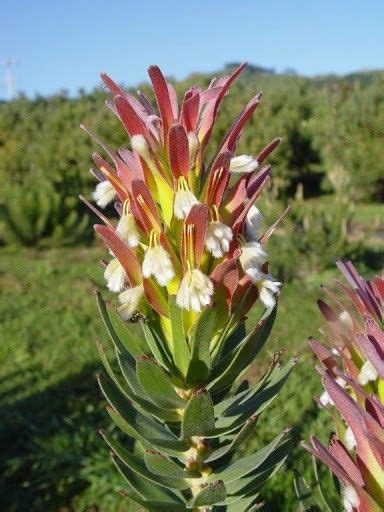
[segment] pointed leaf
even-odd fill
[[[176,303],[176,297],[173,295],[169,295],[169,312],[172,332],[173,348],[174,360],[175,364],[185,378],[186,377],[190,359],[190,353],[188,344],[184,333],[182,312]]]
[[[257,354],[263,347],[268,337],[273,325],[276,315],[276,307],[271,311],[267,311],[263,317],[251,331],[233,353],[224,358],[220,367],[218,365],[218,377],[211,382],[207,387],[212,393],[216,392],[231,386],[236,378],[238,378],[252,362],[255,358]]]
[[[184,408],[186,404],[184,400],[176,393],[175,389],[167,375],[155,361],[145,356],[144,356],[137,359],[136,365],[137,377],[143,389],[153,402],[155,404],[161,407],[172,409]]]
[[[186,477],[186,475],[182,467],[178,465],[169,458],[164,455],[160,452],[151,450],[152,451],[146,451],[144,455],[144,460],[147,467],[151,472],[157,475],[163,476],[171,479],[182,480]]]
[[[181,439],[187,439],[193,436],[198,436],[203,437],[213,431],[215,427],[214,411],[211,398],[207,390],[203,389],[196,392],[190,399],[184,412],[181,430]]]
[[[193,498],[191,499],[187,505],[187,509],[192,509],[198,507],[208,506],[223,502],[226,498],[226,489],[224,484],[220,479],[214,482],[207,485]]]
[[[187,383],[191,385],[202,383],[208,378],[211,364],[210,353],[210,348],[213,337],[221,316],[218,308],[214,307],[209,307],[200,314],[195,327],[191,335],[190,343],[191,347],[191,359],[188,370],[187,379]]]
[[[170,479],[163,476],[151,474],[140,458],[134,455],[127,450],[107,432],[102,431],[101,434],[104,439],[119,459],[132,471],[142,477],[152,482],[168,489],[177,489],[181,490],[189,488],[189,483],[183,480]]]

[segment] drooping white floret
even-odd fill
[[[356,439],[352,430],[350,426],[349,425],[345,432],[344,437],[345,446],[346,446],[348,450],[353,450],[356,446]]]
[[[242,251],[239,259],[243,269],[252,279],[252,273],[259,272],[262,265],[268,260],[268,256],[263,247],[259,242],[253,241],[252,242],[248,242],[242,245],[241,250]]]
[[[214,289],[212,281],[198,269],[188,269],[181,282],[177,293],[176,300],[179,307],[185,309],[200,312],[202,308],[210,304]]]
[[[378,373],[375,368],[369,360],[363,364],[363,365],[358,376],[358,382],[363,386],[367,384],[368,382],[377,380],[378,374]]]
[[[144,294],[144,290],[143,283],[134,287],[128,289],[119,294],[119,300],[121,305],[118,307],[118,311],[124,320],[129,320],[135,313],[139,309],[140,302]]]
[[[225,224],[219,221],[210,222],[205,240],[205,247],[214,257],[219,258],[223,256],[229,249],[229,245],[233,238],[233,234],[231,228]]]
[[[93,198],[99,207],[104,208],[116,198],[116,192],[109,180],[105,180],[98,183],[92,195]]]
[[[358,508],[360,504],[360,501],[358,495],[356,491],[351,485],[348,485],[343,488],[342,493],[342,500],[345,512],[352,512],[354,508]]]
[[[144,277],[147,278],[154,276],[161,286],[165,286],[174,276],[174,272],[170,256],[164,248],[159,244],[153,246],[149,246],[145,253],[142,265],[142,272]]]
[[[139,233],[137,229],[134,217],[130,212],[123,212],[116,228],[116,233],[129,247],[133,248],[138,246],[139,242]]]
[[[253,205],[249,210],[246,217],[245,222],[245,234],[247,241],[257,241],[260,237],[260,229],[261,223],[263,219],[263,216],[260,211],[257,207]]]
[[[237,173],[249,173],[254,171],[259,165],[256,159],[251,156],[247,155],[241,155],[232,158],[230,162],[230,167],[229,168],[230,172]]]
[[[104,273],[104,277],[106,280],[108,289],[114,292],[120,292],[123,288],[125,283],[126,277],[126,273],[124,269],[117,258],[113,258],[109,263],[105,269]]]

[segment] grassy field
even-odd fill
[[[0,345],[0,440],[1,458],[0,509],[8,512],[15,511],[131,511],[136,510],[118,497],[114,491],[123,485],[109,461],[107,451],[96,432],[99,426],[111,428],[94,378],[100,367],[93,340],[104,335],[93,298],[93,289],[104,287],[101,270],[96,263],[103,253],[99,248],[60,249],[41,252],[26,249],[14,250],[2,248],[0,252],[0,317],[2,321]],[[298,438],[307,438],[311,431],[325,438],[330,426],[329,420],[315,405],[313,398],[320,388],[312,357],[307,349],[306,339],[310,335],[316,335],[321,322],[315,303],[322,281],[328,282],[334,272],[330,271],[303,282],[294,281],[286,285],[282,293],[277,321],[266,349],[255,364],[250,377],[260,374],[272,352],[283,349],[286,357],[297,353],[301,361],[280,396],[262,416],[245,450],[254,445],[261,446],[288,425],[295,427]],[[297,510],[290,471],[281,471],[267,487],[262,497],[270,504],[263,510],[279,510],[283,501],[285,511]],[[309,475],[310,459],[298,448],[297,465]]]

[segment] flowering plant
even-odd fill
[[[288,430],[256,453],[231,464],[235,447],[252,429],[260,413],[279,391],[291,370],[294,359],[281,369],[277,356],[256,387],[234,384],[252,362],[268,337],[276,312],[276,299],[282,284],[269,274],[265,244],[280,219],[264,233],[260,232],[261,214],[254,204],[270,177],[270,165],[260,167],[279,142],[276,138],[254,157],[246,155],[235,156],[236,144],[245,125],[259,104],[261,95],[254,96],[230,127],[212,163],[205,163],[205,155],[220,103],[232,83],[243,69],[243,64],[232,75],[213,80],[206,91],[195,86],[186,92],[180,108],[172,85],[166,81],[158,67],[150,66],[149,73],[159,113],[141,91],[136,97],[124,91],[105,74],[101,77],[114,98],[106,103],[121,121],[130,139],[131,149],[120,149],[115,152],[83,126],[106,152],[109,162],[97,153],[92,156],[96,166],[92,171],[99,181],[93,196],[100,208],[114,202],[119,219],[116,225],[83,198],[104,223],[94,226],[110,251],[111,260],[105,264],[104,274],[109,290],[119,293],[117,313],[98,296],[100,310],[115,348],[121,376],[116,375],[99,343],[100,354],[110,378],[100,376],[100,386],[109,403],[108,411],[119,427],[145,449],[144,460],[127,450],[108,434],[102,433],[112,450],[114,462],[127,481],[126,495],[149,510],[251,510],[261,485],[283,462],[292,443]],[[260,321],[246,333],[245,316],[258,298],[266,309]]]
[[[339,262],[338,266],[348,281],[350,288],[338,281],[341,297],[328,290],[332,302],[332,306],[319,299],[319,307],[327,323],[326,332],[327,346],[314,339],[310,339],[311,346],[322,365],[319,369],[325,390],[319,399],[319,406],[329,408],[336,422],[336,432],[332,437],[327,449],[315,436],[311,436],[311,447],[304,443],[304,447],[327,465],[339,480],[342,486],[342,498],[344,509],[349,512],[379,512],[384,506],[384,374],[384,341],[383,326],[384,304],[384,279],[378,276],[370,281],[364,281],[350,262]]]

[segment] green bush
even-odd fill
[[[351,234],[355,216],[353,204],[343,200],[335,195],[333,203],[305,201],[298,198],[269,241],[270,249],[272,255],[271,264],[277,269],[280,276],[286,280],[307,277],[312,274],[316,274],[332,267],[337,259],[347,257],[355,260],[360,257],[363,249],[362,240],[357,237],[353,238]],[[271,223],[284,209],[282,202],[275,200],[270,200],[265,203],[263,212]]]
[[[76,207],[76,199],[72,197],[66,197],[56,190],[52,183],[42,176],[37,176],[34,180],[30,176],[23,185],[9,184],[4,188],[2,202],[0,209],[1,229],[1,238],[6,244],[45,247],[53,247],[73,244],[86,237],[89,232],[89,215],[79,213]]]

